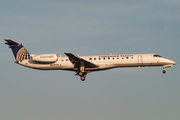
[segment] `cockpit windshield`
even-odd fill
[[[160,55],[156,54],[152,57],[162,57]]]

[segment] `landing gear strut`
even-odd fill
[[[163,66],[163,71],[162,71],[164,75],[166,72],[165,70],[166,66]]]

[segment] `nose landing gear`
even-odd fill
[[[166,72],[165,70],[162,71],[164,75]]]
[[[163,71],[162,71],[164,75],[166,73],[165,68],[173,67],[173,64],[169,64],[171,65],[164,65],[163,67]]]
[[[166,66],[163,66],[163,71],[162,71],[164,75],[166,73],[166,69],[165,71]]]

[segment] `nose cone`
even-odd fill
[[[176,66],[176,62],[172,61],[174,66],[175,64]]]
[[[166,61],[165,59],[166,63],[176,65],[176,62],[172,61],[173,60],[166,59]]]

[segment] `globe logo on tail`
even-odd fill
[[[16,61],[20,61],[28,59],[31,59],[32,58],[27,50],[23,47],[18,51],[16,58]]]

